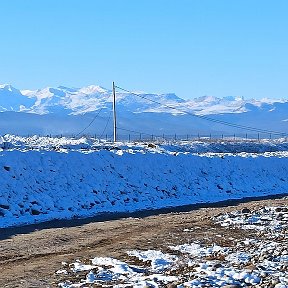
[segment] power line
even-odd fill
[[[112,115],[112,111],[110,111],[108,118],[108,119],[104,128],[101,135],[100,135],[99,139],[101,139],[103,136],[107,128]]]
[[[153,134],[146,133],[133,130],[131,130],[123,128],[117,127],[118,130],[122,130],[128,132],[135,133],[136,134],[145,135],[152,136]]]
[[[77,137],[80,135],[90,127],[97,118],[101,112],[105,107],[101,107],[97,114],[96,114],[88,125],[81,131],[74,136]],[[110,96],[107,101],[108,102],[111,97],[112,96]]]
[[[77,134],[74,136],[77,137],[80,135],[89,128],[99,115],[100,113],[104,108],[102,107],[94,117],[90,123],[81,131]]]
[[[228,126],[235,128],[251,131],[261,133],[277,135],[286,136],[286,133],[281,132],[277,131],[263,129],[244,125],[241,125],[221,120],[216,119],[203,115],[197,115],[192,113],[188,111],[185,111],[175,107],[161,103],[157,101],[147,98],[144,96],[130,91],[121,87],[117,86],[114,86],[117,88],[123,91],[134,95],[138,97],[156,104],[161,105],[165,107],[194,117],[206,120],[212,122]]]

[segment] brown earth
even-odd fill
[[[246,207],[252,210],[265,206],[288,206],[288,197],[280,199],[253,201],[220,207],[198,208],[188,212],[168,213],[139,218],[129,218],[99,222],[93,222],[76,226],[60,228],[50,228],[33,231],[29,233],[23,227],[21,235],[21,229],[9,230],[2,230],[0,236],[0,283],[0,287],[57,287],[57,283],[61,282],[61,275],[56,275],[55,271],[62,269],[61,261],[70,262],[77,259],[82,260],[102,256],[116,257],[121,260],[125,260],[127,250],[136,249],[159,249],[165,251],[169,245],[177,245],[199,240],[206,244],[215,243],[224,246],[234,245],[229,238],[243,239],[256,236],[255,231],[245,231],[237,229],[230,230],[213,223],[210,218],[221,213],[242,209]],[[184,229],[189,229],[189,233],[185,232]]]

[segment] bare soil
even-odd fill
[[[222,227],[212,222],[211,217],[230,211],[242,209],[246,207],[252,210],[265,206],[288,206],[288,197],[280,199],[260,200],[220,207],[199,208],[186,212],[177,212],[161,214],[138,218],[128,218],[83,224],[78,226],[72,225],[60,228],[47,228],[31,232],[24,227],[19,229],[6,231],[2,230],[0,236],[0,287],[56,287],[63,276],[54,273],[62,267],[61,261],[70,262],[77,259],[83,260],[101,256],[114,257],[125,260],[127,250],[138,249],[160,249],[166,252],[168,245],[178,245],[199,240],[205,244],[214,243],[224,246],[234,245],[229,238],[243,239],[254,236],[255,231],[245,231],[236,229],[230,230]],[[184,229],[192,229],[187,233]]]

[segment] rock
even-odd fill
[[[156,148],[156,145],[152,143],[149,143],[148,146],[150,148]]]
[[[272,279],[271,284],[275,285],[279,283],[279,279]]]
[[[251,264],[252,265],[245,266],[244,269],[248,271],[252,271],[251,272],[258,269],[257,268],[255,265]]]
[[[178,286],[176,282],[173,282],[168,284],[165,286],[168,288],[176,288]]]
[[[280,212],[287,212],[288,210],[288,208],[286,207],[277,207],[276,209],[275,207],[275,212],[279,213]]]
[[[276,220],[282,220],[284,218],[284,214],[283,213],[279,213],[276,218]]]
[[[31,214],[33,215],[37,215],[41,214],[41,212],[35,209],[31,209]]]
[[[241,211],[242,214],[250,214],[251,212],[251,210],[245,207],[245,209],[244,207]]]
[[[262,271],[261,270],[260,275],[262,278],[268,277],[266,276],[268,275],[267,272],[263,271]]]

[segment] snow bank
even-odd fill
[[[47,151],[56,150],[76,151],[89,150],[93,151],[97,150],[106,149],[110,150],[116,147],[122,150],[126,150],[130,149],[138,151],[149,151],[151,147],[154,147],[154,151],[163,153],[172,152],[206,153],[239,153],[243,152],[250,153],[281,152],[288,152],[288,142],[286,138],[282,138],[271,140],[263,139],[258,141],[254,140],[238,139],[231,138],[214,140],[209,138],[197,139],[186,141],[177,140],[169,141],[165,140],[161,137],[155,137],[154,141],[150,142],[145,141],[125,142],[119,142],[115,144],[105,140],[100,140],[96,138],[83,136],[79,138],[69,137],[54,137],[33,135],[28,137],[7,134],[0,137],[0,149],[7,150],[19,150],[23,151],[34,150],[43,150]]]
[[[129,212],[146,209],[155,209],[165,207],[226,200],[283,193],[287,193],[288,189],[287,173],[288,167],[287,152],[256,154],[241,153],[237,154],[194,154],[187,152],[174,153],[166,152],[160,149],[140,150],[127,149],[122,151],[118,149],[112,150],[80,151],[10,150],[0,152],[0,168],[1,172],[0,185],[0,228],[35,223],[48,220],[91,216],[107,212]]]

